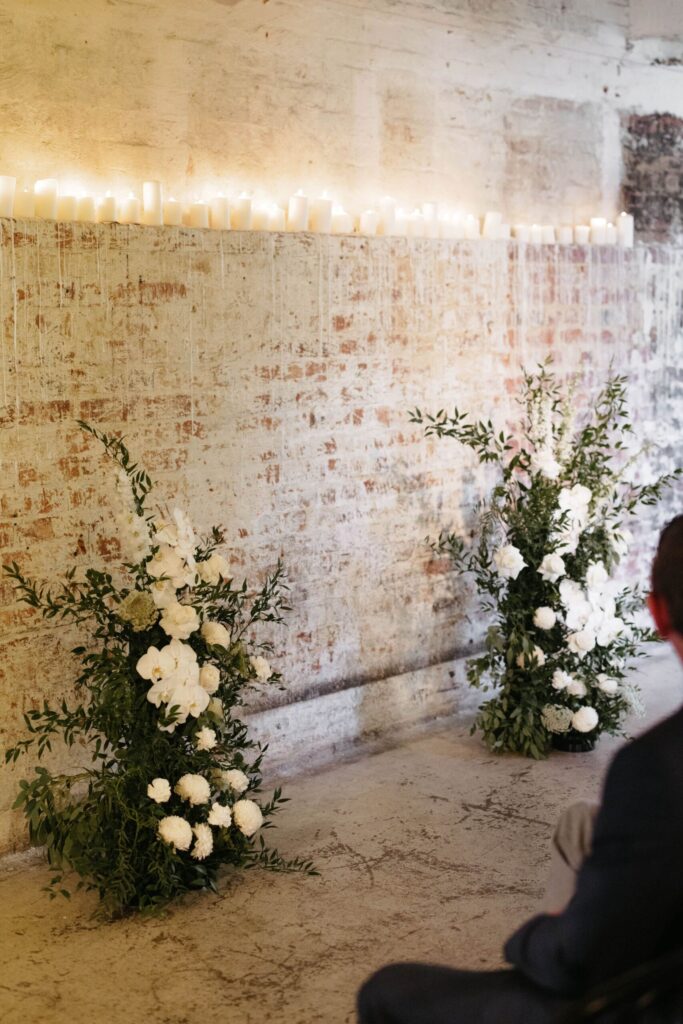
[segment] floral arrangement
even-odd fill
[[[481,706],[475,724],[492,750],[519,752],[537,759],[546,755],[550,745],[569,750],[590,749],[601,732],[620,733],[625,713],[639,704],[637,690],[627,679],[627,661],[643,654],[643,643],[657,639],[653,631],[638,622],[644,596],[638,587],[624,587],[614,580],[614,570],[627,551],[631,536],[626,524],[642,505],[654,505],[681,469],[638,487],[627,479],[641,451],[629,455],[625,440],[632,431],[626,403],[626,377],[612,376],[598,395],[588,422],[575,431],[573,424],[573,388],[561,389],[547,362],[534,373],[524,373],[520,403],[523,413],[518,434],[497,433],[490,421],[469,422],[466,413],[425,415],[417,408],[411,415],[412,422],[424,425],[427,436],[452,437],[475,451],[481,463],[492,463],[500,478],[481,508],[474,541],[468,546],[461,537],[445,530],[431,546],[435,553],[449,556],[458,571],[471,573],[482,598],[482,607],[493,619],[486,636],[484,653],[468,661],[468,683],[496,693]]]
[[[5,567],[23,601],[49,618],[92,624],[94,644],[73,649],[82,666],[76,682],[77,705],[44,706],[23,715],[29,736],[4,753],[7,764],[34,750],[40,761],[58,737],[68,746],[82,745],[90,762],[82,771],[58,774],[39,764],[30,780],[21,781],[16,806],[24,809],[33,843],[44,845],[55,873],[48,887],[50,894],[71,894],[63,879],[70,868],[82,877],[77,886],[97,890],[103,910],[114,915],[127,909],[150,910],[189,890],[215,888],[220,865],[315,872],[309,860],[286,860],[265,845],[262,833],[284,798],[278,788],[266,803],[259,802],[263,748],[248,739],[246,727],[236,715],[245,687],[281,682],[265,657],[271,646],[252,640],[256,623],[280,623],[287,609],[285,577],[281,563],[256,594],[231,580],[227,560],[217,550],[224,537],[216,527],[208,538],[198,539],[187,517],[178,509],[165,519],[147,510],[151,478],[132,461],[123,441],[79,422],[80,427],[99,440],[118,467],[118,523],[125,560],[120,577],[90,568],[79,579],[74,567],[56,591],[23,576],[16,563]]]

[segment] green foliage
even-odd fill
[[[282,622],[288,608],[286,575],[280,561],[258,591],[227,577],[227,564],[216,554],[224,534],[215,527],[208,538],[198,541],[185,517],[175,512],[176,525],[160,522],[145,506],[153,484],[146,472],[133,462],[123,441],[81,423],[120,467],[119,486],[129,501],[119,514],[123,544],[128,543],[133,555],[118,575],[89,568],[80,577],[73,567],[57,587],[25,577],[16,562],[3,567],[22,601],[47,618],[90,626],[87,640],[72,650],[82,666],[75,682],[76,702],[30,709],[24,716],[27,735],[4,753],[9,765],[30,754],[40,762],[56,741],[77,750],[86,767],[71,773],[54,773],[38,762],[31,777],[21,781],[14,806],[24,810],[32,842],[45,846],[54,874],[48,888],[51,895],[69,895],[66,872],[79,874],[78,886],[97,891],[103,912],[113,915],[129,910],[152,911],[186,891],[215,887],[221,865],[316,873],[310,860],[287,860],[266,845],[262,835],[246,836],[233,820],[227,828],[209,825],[214,847],[204,856],[196,841],[191,849],[177,849],[161,838],[158,823],[167,816],[182,817],[192,828],[206,823],[212,802],[233,809],[239,800],[256,802],[262,787],[261,764],[265,748],[251,741],[239,714],[246,690],[260,684],[270,644],[255,641],[255,627]],[[171,643],[162,610],[153,604],[165,586],[171,588],[165,604],[195,610],[197,623],[189,634]],[[154,677],[140,675],[140,659],[151,649],[184,654],[162,676],[169,692],[154,699]],[[210,783],[210,803],[192,804],[174,789],[184,775],[198,776]],[[265,830],[285,800],[279,789],[260,808]],[[148,786],[156,779],[168,780],[172,795],[161,804],[148,796]],[[230,789],[217,773],[233,770],[244,772],[246,791]],[[147,609],[142,618],[126,616],[122,607],[136,592]],[[211,622],[225,628],[220,641],[208,643],[200,626]],[[211,689],[201,685],[201,667],[217,669]],[[180,578],[159,570],[161,556]],[[215,743],[207,749],[200,741],[202,729]],[[218,559],[219,571],[208,572],[209,558]],[[272,672],[268,683],[281,686],[280,674]]]
[[[410,414],[411,422],[424,426],[426,436],[453,438],[474,451],[480,462],[495,465],[500,478],[481,508],[475,540],[470,544],[447,530],[430,546],[436,554],[448,556],[459,572],[472,574],[480,593],[482,608],[494,619],[486,637],[484,653],[468,662],[469,684],[494,693],[481,707],[475,723],[491,750],[517,752],[536,758],[545,757],[556,732],[600,734],[621,732],[623,717],[635,702],[633,688],[626,680],[626,662],[643,654],[643,645],[657,637],[633,619],[644,603],[639,588],[619,587],[609,579],[625,551],[628,532],[624,526],[642,505],[654,505],[682,472],[680,468],[640,487],[626,481],[626,471],[643,452],[628,456],[627,443],[632,430],[626,400],[626,377],[612,376],[598,395],[589,418],[576,432],[573,428],[573,387],[562,390],[547,361],[532,373],[525,373],[520,398],[523,414],[518,436],[495,430],[491,420],[470,422],[464,412],[425,414],[418,408]],[[552,554],[562,557],[560,575],[542,571],[545,557]],[[537,609],[550,610],[551,628],[542,628],[535,619]],[[597,714],[597,725],[587,730],[586,708]],[[514,566],[499,563],[508,548]]]

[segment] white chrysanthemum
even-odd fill
[[[618,680],[612,677],[607,676],[605,673],[600,673],[597,678],[597,685],[600,690],[607,695],[612,696],[618,692],[619,686]]]
[[[169,781],[165,778],[157,777],[147,786],[147,796],[157,803],[165,803],[171,798],[171,789]]]
[[[556,669],[553,674],[552,681],[552,687],[559,691],[565,690],[573,681],[573,677],[568,673],[560,669]]]
[[[219,554],[214,552],[209,558],[196,563],[197,572],[201,580],[211,585],[215,585],[219,583],[220,579],[229,577],[229,565],[226,559]]]
[[[214,801],[207,819],[209,824],[216,827],[226,828],[230,826],[232,818],[230,808]]]
[[[206,692],[211,695],[215,693],[219,686],[220,682],[220,673],[217,667],[208,663],[201,666],[199,677],[199,683]]]
[[[581,698],[585,697],[587,693],[587,688],[584,682],[580,679],[572,678],[571,682],[567,686],[566,690],[569,695]]]
[[[559,705],[547,705],[542,708],[541,717],[542,723],[548,731],[558,734],[564,733],[568,731],[571,725],[572,717],[572,713],[570,709]]]
[[[166,647],[160,650],[153,646],[150,646],[145,654],[137,661],[136,668],[139,675],[144,679],[156,682],[169,676],[174,672],[175,666],[174,661],[171,654]]]
[[[189,605],[183,605],[176,601],[164,608],[160,621],[160,626],[168,635],[177,640],[185,640],[200,627],[199,619],[196,609]]]
[[[557,616],[555,612],[552,608],[545,606],[541,606],[536,609],[533,620],[534,627],[544,630],[549,630],[553,628],[556,623]]]
[[[526,563],[517,547],[511,544],[507,544],[497,550],[493,558],[493,562],[500,576],[510,579],[515,579],[526,565]]]
[[[577,710],[573,715],[571,721],[572,726],[577,732],[586,733],[593,731],[599,723],[599,716],[593,707],[585,706]]]
[[[200,805],[208,802],[210,797],[210,787],[208,781],[202,776],[195,774],[185,774],[178,781],[175,787],[175,792],[183,799],[188,800],[191,805]]]
[[[526,654],[521,651],[516,660],[518,667],[523,668],[535,666],[542,667],[546,662],[546,658],[544,652],[539,646],[535,645],[532,651]]]
[[[584,629],[577,632],[571,633],[567,638],[567,645],[570,651],[582,659],[588,653],[594,649],[596,642],[595,634],[590,629]]]
[[[212,749],[216,746],[217,738],[215,731],[211,728],[204,726],[196,734],[196,746],[199,751],[207,751]]]
[[[229,788],[234,794],[239,795],[245,791],[249,785],[249,778],[245,773],[238,769],[231,769],[227,770],[217,770],[215,773],[216,784],[223,789]]]
[[[230,643],[230,635],[226,627],[217,622],[211,621],[205,621],[201,627],[201,634],[207,644],[227,648]]]
[[[192,827],[184,818],[173,815],[161,819],[158,826],[158,832],[162,839],[176,850],[185,851],[189,849],[193,837]]]
[[[272,670],[268,661],[263,656],[252,656],[249,660],[258,680],[265,683],[272,675]]]
[[[197,860],[202,860],[209,856],[213,850],[213,836],[209,824],[200,823],[193,828],[195,839],[195,843],[191,852],[191,857]]]
[[[244,799],[237,802],[233,807],[233,818],[236,825],[243,834],[248,837],[252,836],[263,824],[263,817],[260,807],[253,801]]]
[[[538,569],[539,574],[548,582],[555,582],[564,575],[566,570],[564,561],[560,555],[555,552],[551,552],[544,557]]]

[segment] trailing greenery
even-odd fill
[[[592,741],[603,732],[620,733],[625,713],[638,703],[637,691],[627,679],[626,662],[643,654],[643,644],[657,639],[652,631],[636,621],[644,596],[638,587],[620,587],[611,579],[618,562],[626,553],[631,535],[625,525],[642,505],[654,505],[681,472],[680,468],[640,487],[628,482],[628,473],[639,454],[628,456],[627,442],[632,430],[626,400],[626,377],[612,375],[598,395],[587,423],[573,431],[573,388],[561,389],[548,361],[523,377],[521,426],[516,434],[496,431],[491,420],[471,422],[464,412],[425,414],[416,408],[410,420],[425,427],[426,436],[454,439],[473,450],[481,462],[494,464],[500,477],[481,508],[475,539],[471,544],[447,530],[431,546],[436,554],[449,556],[457,570],[474,576],[484,610],[492,617],[483,654],[467,662],[470,685],[496,691],[481,707],[475,724],[492,750],[519,752],[538,759],[546,755],[553,739],[556,745]]]
[[[73,650],[82,667],[75,683],[76,700],[29,710],[24,716],[27,735],[4,753],[8,764],[30,755],[40,762],[56,741],[76,750],[87,766],[78,772],[54,773],[38,762],[30,777],[21,781],[15,805],[25,812],[32,842],[45,846],[54,872],[48,892],[70,895],[66,874],[71,869],[81,877],[77,887],[97,890],[104,913],[155,909],[186,891],[216,887],[217,871],[223,865],[316,873],[310,860],[287,860],[265,845],[262,833],[286,799],[278,788],[265,803],[258,802],[264,747],[251,741],[238,714],[246,689],[265,683],[281,686],[281,679],[264,658],[271,646],[253,641],[254,627],[260,623],[281,623],[288,609],[286,576],[280,563],[257,592],[231,579],[227,561],[217,552],[224,535],[215,527],[207,538],[196,538],[190,523],[178,509],[166,521],[147,510],[152,483],[146,472],[133,462],[123,440],[80,422],[81,428],[99,441],[118,468],[118,523],[125,564],[116,574],[91,568],[80,574],[74,566],[56,587],[27,578],[16,563],[4,567],[21,600],[50,620],[68,621],[90,628],[89,637]]]

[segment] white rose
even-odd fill
[[[559,578],[565,574],[565,565],[561,556],[555,552],[546,555],[543,559],[538,569],[539,574],[548,582],[556,582]]]
[[[229,807],[223,805],[214,801],[207,819],[209,824],[218,827],[226,828],[230,826],[231,822],[231,812]]]
[[[217,770],[215,776],[218,786],[223,789],[230,788],[237,796],[242,793],[249,787],[249,778],[245,773],[238,769],[231,769],[227,770]]]
[[[160,621],[160,625],[165,632],[174,639],[185,640],[199,628],[199,618],[195,608],[189,605],[183,605],[176,601],[164,609]]]
[[[153,646],[150,646],[145,654],[137,661],[136,668],[139,675],[144,679],[156,682],[169,676],[175,671],[175,665],[173,659],[166,647],[160,650]]]
[[[509,544],[500,548],[495,554],[493,560],[495,566],[498,572],[502,577],[510,579],[515,579],[526,565],[526,563],[517,547],[513,545]]]
[[[582,680],[573,678],[567,687],[567,693],[573,696],[581,698],[586,696],[587,692],[586,686]]]
[[[544,630],[549,630],[553,628],[557,619],[555,611],[551,608],[546,606],[541,606],[536,609],[533,620],[533,624],[538,628]]]
[[[198,860],[202,860],[209,856],[213,849],[213,838],[210,825],[202,823],[195,826],[193,830],[195,837],[195,843],[190,856]]]
[[[196,734],[196,746],[198,750],[205,751],[211,750],[216,746],[217,738],[215,731],[208,727],[202,727]]]
[[[171,796],[171,789],[169,781],[163,778],[159,777],[153,780],[147,787],[147,796],[157,803],[163,803],[169,800]]]
[[[604,693],[611,696],[614,695],[618,692],[619,684],[617,679],[610,677],[603,673],[600,673],[597,678],[597,684],[599,689]]]
[[[548,449],[541,449],[533,454],[530,461],[530,466],[532,473],[540,473],[548,479],[553,480],[557,479],[561,472],[561,468],[559,464]]]
[[[191,805],[197,805],[207,803],[210,797],[210,787],[208,781],[200,775],[194,774],[185,774],[178,781],[175,787],[175,791],[181,798],[189,801]]]
[[[201,628],[201,634],[207,644],[227,648],[230,643],[230,635],[226,627],[219,623],[212,621],[205,621]]]
[[[176,850],[184,851],[189,849],[192,839],[192,829],[190,825],[184,818],[175,815],[162,818],[159,823],[158,827],[158,831],[162,839]]]
[[[526,655],[523,652],[518,655],[516,662],[519,668],[523,668],[534,665],[541,667],[545,664],[546,660],[545,655],[541,648],[535,645],[531,653]]]
[[[233,818],[236,825],[245,836],[250,837],[263,825],[263,818],[260,807],[253,801],[244,799],[237,802],[233,807]]]
[[[577,731],[583,733],[587,733],[593,730],[598,725],[599,717],[594,708],[588,706],[584,706],[575,712],[572,717],[571,723],[573,728]]]
[[[199,683],[208,694],[214,694],[218,688],[220,683],[220,671],[213,665],[209,664],[205,664],[200,668],[199,679]]]
[[[626,629],[625,624],[621,618],[607,615],[603,619],[600,624],[596,637],[596,642],[603,647],[609,647]]]
[[[218,553],[214,553],[207,559],[196,563],[196,568],[201,580],[209,584],[214,585],[218,584],[221,578],[228,578],[229,574],[229,565],[226,559]]]
[[[252,656],[250,660],[251,665],[259,681],[264,682],[270,678],[272,674],[271,666],[265,658],[261,656]]]
[[[586,586],[592,591],[601,592],[608,579],[608,575],[603,562],[598,562],[589,564],[585,577]]]
[[[566,689],[573,681],[573,677],[566,672],[560,669],[556,669],[553,674],[552,683],[553,688],[559,691]]]
[[[570,651],[582,658],[595,647],[596,639],[594,633],[588,629],[584,629],[577,632],[571,633],[567,638],[567,645]]]

